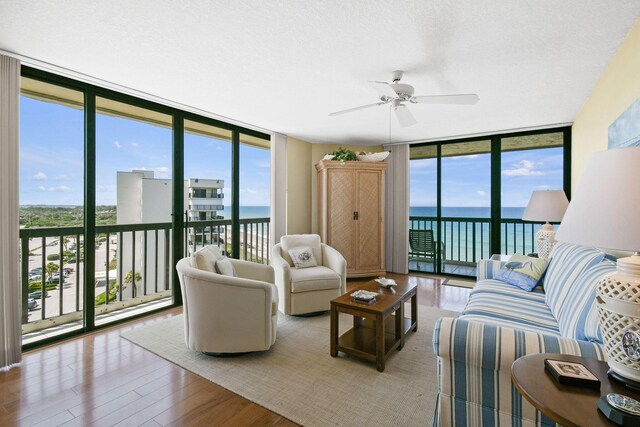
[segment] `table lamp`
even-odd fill
[[[618,251],[631,251],[634,255],[617,259],[617,271],[601,279],[597,286],[596,299],[600,323],[611,376],[621,380],[630,385],[640,386],[640,257],[640,245],[640,147],[628,147],[593,153],[556,235],[557,240],[582,245]]]
[[[522,219],[526,221],[544,221],[546,222],[536,234],[536,249],[539,258],[548,259],[555,242],[555,232],[553,227],[549,222],[561,222],[569,203],[563,190],[544,190],[542,191],[534,191],[524,212]]]

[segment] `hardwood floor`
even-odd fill
[[[279,426],[296,425],[290,421],[186,370],[120,337],[123,331],[172,317],[182,313],[179,307],[167,311],[25,353],[20,366],[0,373],[0,425],[69,426],[164,426],[168,425],[209,426],[213,425],[228,426]],[[470,289],[441,285],[441,280],[419,275],[407,276],[388,274],[397,280],[411,280],[418,284],[419,292],[418,299],[419,305],[461,311],[466,303]],[[353,289],[361,281],[349,280],[347,289]]]

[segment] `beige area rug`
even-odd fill
[[[435,322],[439,317],[457,317],[459,313],[419,306],[418,331],[407,335],[404,349],[393,353],[387,361],[384,373],[378,373],[374,364],[344,355],[334,358],[329,355],[329,315],[305,318],[286,316],[280,313],[276,344],[267,352],[255,353],[229,358],[217,358],[189,350],[185,347],[183,333],[183,317],[179,316],[122,333],[123,337],[178,365],[293,421],[306,426],[420,426],[431,425],[437,390],[436,360],[432,347],[432,335]],[[340,314],[341,334],[352,326],[352,317]]]
[[[451,279],[446,279],[446,280],[443,284],[443,285],[450,286],[467,288],[471,289],[475,287],[476,282]]]

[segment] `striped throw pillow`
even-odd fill
[[[603,342],[601,333],[598,322],[597,304],[595,303],[597,285],[601,278],[608,274],[616,271],[616,264],[608,260],[605,260],[600,263],[593,266],[584,271],[576,280],[574,285],[567,294],[566,302],[560,309],[559,317],[557,318],[562,336],[579,340]]]
[[[551,255],[550,263],[545,276],[544,285],[546,295],[545,301],[551,310],[555,318],[558,319],[561,309],[565,304],[569,292],[574,285],[578,277],[585,271],[592,266],[601,262],[604,257],[604,253],[594,248],[580,246],[559,242],[553,249]]]

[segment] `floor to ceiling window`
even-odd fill
[[[270,140],[247,134],[241,132],[240,137],[239,202],[239,214],[241,230],[241,244],[240,258],[265,263],[269,262],[271,246],[268,237],[270,230],[270,180],[271,176],[270,151]]]
[[[20,167],[20,232],[23,299],[23,342],[26,348],[181,302],[178,282],[174,267],[177,260],[208,244],[217,244],[226,255],[264,263],[269,261],[270,189],[270,135],[27,67],[22,72]]]
[[[522,214],[533,190],[548,189],[569,189],[570,128],[555,129],[424,144],[416,144],[411,147],[410,175],[409,270],[468,276],[476,276],[475,266],[478,260],[495,254],[530,253],[535,251],[533,237],[541,224],[522,221]]]
[[[118,316],[106,315],[121,310],[131,310],[138,306],[161,298],[168,306],[171,302],[171,281],[173,276],[170,272],[172,237],[171,233],[172,193],[172,116],[103,97],[96,97],[96,146],[95,202],[96,229],[95,234],[95,305],[96,325],[118,320]]]
[[[233,252],[232,241],[232,219],[231,215],[232,199],[232,130],[188,120],[184,120],[184,154],[185,200],[186,232],[185,245],[189,254],[205,245],[214,244],[220,247],[223,254],[230,256]]]
[[[25,342],[36,341],[46,336],[48,330],[56,325],[55,318],[63,318],[72,323],[71,329],[82,329],[84,279],[82,256],[83,249],[84,195],[83,149],[84,145],[84,92],[23,77],[21,84],[20,115],[20,213],[22,308],[22,329]]]

